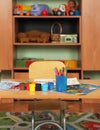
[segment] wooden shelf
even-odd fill
[[[52,43],[15,43],[12,45],[17,46],[81,46],[81,44],[79,43],[59,43],[61,42],[57,43],[59,42],[55,43],[56,42]]]
[[[22,15],[24,16],[17,15],[13,15],[13,18],[81,18],[81,16],[28,16]]]
[[[68,70],[77,70],[78,71],[82,69],[80,68],[68,68]]]
[[[28,70],[28,68],[26,67],[15,67],[12,69],[17,70]],[[81,68],[68,68],[68,70],[74,70],[72,71],[76,70],[74,71],[78,70],[81,70]]]
[[[17,70],[27,70],[28,72],[28,68],[26,67],[15,67],[12,69]]]

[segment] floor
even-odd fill
[[[66,130],[100,130],[100,113],[66,113],[66,120],[67,118],[66,126]],[[31,130],[31,112],[27,113],[22,112],[20,113],[18,112],[14,113],[6,112],[2,113],[4,112],[0,113],[0,130]],[[46,112],[39,112],[35,113],[36,121],[36,123],[38,123],[42,121],[43,120],[54,120],[58,121],[59,118],[59,114],[49,111],[44,111]],[[46,125],[44,126],[43,126],[38,130],[60,130],[54,126]]]

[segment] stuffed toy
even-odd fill
[[[17,34],[17,41],[21,43],[27,43],[31,42],[38,43],[46,43],[50,42],[50,33],[40,31],[36,30],[30,30],[32,31],[24,32],[26,33],[21,32]]]

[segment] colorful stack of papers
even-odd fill
[[[73,85],[75,86],[71,85],[73,86],[68,86],[67,89],[66,93],[71,94],[87,94],[95,90],[96,89],[100,88],[100,86],[98,86],[91,84],[82,84],[78,85]]]
[[[11,87],[18,85],[19,85],[19,82],[17,82],[9,80],[3,80],[5,81],[1,81],[0,84],[0,90],[7,90],[11,89]]]

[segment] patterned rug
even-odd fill
[[[66,113],[66,120],[67,118],[66,125],[66,130],[100,130],[100,113]],[[28,113],[23,112],[19,113],[19,112],[14,113],[8,112],[5,113],[1,112],[0,115],[0,130],[31,130],[31,114],[30,112]],[[36,120],[36,124],[37,124],[42,121],[49,120],[53,120],[58,121],[59,117],[60,116],[56,113],[50,111],[47,111],[43,112],[39,112],[35,113]],[[43,126],[42,127],[38,129],[41,130],[59,130],[59,128],[56,128],[58,127],[47,125],[45,125]]]

